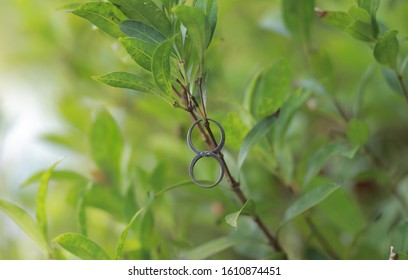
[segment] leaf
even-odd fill
[[[93,76],[92,78],[100,82],[104,83],[113,87],[130,89],[145,93],[152,94],[158,94],[159,89],[144,78],[140,77],[140,76],[125,72],[115,72],[100,76]]]
[[[99,111],[91,128],[90,139],[92,157],[104,175],[108,177],[110,183],[118,183],[120,176],[120,172],[121,160],[124,147],[124,140],[118,125],[114,119],[106,109]]]
[[[279,229],[285,224],[299,215],[305,212],[311,208],[318,204],[324,200],[340,187],[340,184],[331,184],[327,185],[323,185],[316,188],[305,194],[292,204],[286,211],[283,217],[281,224],[279,225]]]
[[[245,160],[253,146],[272,129],[273,125],[275,124],[278,117],[275,113],[272,115],[267,117],[263,119],[254,126],[249,132],[245,138],[241,148],[239,152],[238,159],[238,170],[240,170]]]
[[[46,201],[48,190],[48,185],[49,181],[54,169],[56,166],[60,161],[59,161],[50,166],[42,175],[39,182],[39,187],[37,192],[36,205],[36,216],[38,225],[43,235],[45,240],[48,240],[48,227],[47,216]]]
[[[41,249],[44,254],[47,254],[48,250],[48,245],[46,240],[39,227],[34,220],[25,210],[14,204],[10,202],[0,199],[0,209],[6,214],[34,241]]]
[[[210,34],[209,22],[207,18],[203,12],[199,10],[192,7],[184,6],[178,6],[174,8],[173,7],[173,11],[178,18],[187,30],[187,36],[189,36],[193,45],[193,48],[197,50],[198,56],[202,59],[210,41]]]
[[[164,94],[169,96],[173,94],[172,84],[170,79],[171,75],[170,62],[170,56],[172,51],[173,45],[173,39],[168,39],[170,40],[165,41],[160,45],[158,46],[153,55],[151,68],[153,73],[154,80],[156,84],[161,90]]]
[[[158,7],[152,0],[108,0],[112,3],[119,7],[125,15],[126,15],[131,19],[137,20],[149,25],[161,33],[166,36],[171,36],[171,24],[169,20],[163,10]]]
[[[311,156],[307,159],[307,169],[304,178],[303,182],[303,186],[306,187],[314,177],[322,168],[329,159],[336,154],[340,154],[347,151],[347,147],[344,143],[338,142],[334,142],[320,148]]]
[[[205,14],[207,18],[209,23],[210,33],[209,43],[210,43],[216,28],[217,20],[217,14],[218,10],[217,1],[215,0],[197,0],[194,6]]]
[[[311,25],[313,20],[315,16],[314,10],[315,6],[314,0],[304,0],[300,1],[296,0],[282,0],[283,15],[284,21],[289,31],[295,36],[301,39],[307,43],[310,41],[310,35]]]
[[[353,21],[349,14],[345,12],[337,11],[324,11],[322,15],[322,19],[329,24],[330,24],[335,27],[345,30],[347,27],[351,25]]]
[[[379,8],[380,2],[380,0],[357,0],[357,2],[358,6],[366,10],[371,15],[375,15]]]
[[[128,233],[134,224],[136,220],[139,216],[144,210],[144,208],[142,208],[137,212],[136,212],[128,224],[122,232],[119,238],[116,249],[115,258],[117,260],[121,258],[123,251],[124,246],[128,235]]]
[[[383,66],[382,68],[381,66],[381,71],[388,85],[394,92],[398,94],[403,95],[405,94],[403,88],[402,89],[402,84],[406,87],[407,84],[408,86],[408,67],[402,68],[401,67],[400,73],[398,73],[394,70],[388,67]],[[408,61],[408,57],[404,60]]]
[[[52,174],[52,179],[54,180],[61,181],[65,181],[63,180],[69,181],[86,182],[88,178],[86,178],[80,174],[70,170],[54,170]],[[21,188],[24,188],[28,186],[38,182],[41,178],[44,172],[46,172],[45,170],[36,173],[31,176],[25,181],[22,183]]]
[[[231,112],[227,114],[227,116],[223,119],[222,123],[225,133],[227,141],[227,145],[233,149],[235,150],[239,150],[244,139],[249,130],[248,128],[243,122],[239,116],[236,112]]]
[[[184,253],[181,257],[182,259],[193,260],[201,260],[206,259],[212,256],[233,246],[237,243],[233,240],[230,238],[226,237],[222,237],[208,242],[197,247],[188,252]]]
[[[119,40],[125,48],[129,54],[135,62],[146,70],[151,71],[152,57],[156,47],[154,44],[135,38],[129,37],[124,37],[119,39]]]
[[[349,123],[348,125],[347,136],[350,142],[353,146],[357,146],[360,147],[364,145],[367,141],[369,136],[369,129],[367,125],[365,123],[360,120],[356,119],[352,119]]]
[[[253,200],[251,199],[250,199],[246,201],[246,202],[241,208],[239,211],[235,212],[230,214],[225,217],[225,221],[229,224],[236,229],[237,229],[237,224],[238,218],[242,215],[253,215],[255,212],[255,204]]]
[[[106,2],[90,2],[82,5],[78,8],[71,12],[76,15],[86,19],[92,23],[96,26],[101,30],[113,37],[117,38],[122,36],[122,32],[119,30],[118,25],[121,22],[127,19],[127,18],[117,7],[110,3]]]
[[[65,233],[54,238],[53,241],[57,243],[65,249],[76,256],[83,260],[107,260],[111,259],[107,253],[97,244],[93,241],[82,235],[75,233]]]
[[[291,85],[291,81],[292,75],[288,62],[284,59],[280,59],[274,63],[271,67],[264,72],[259,82],[255,97],[256,99],[254,102],[258,105],[257,111],[257,115],[263,118],[272,114],[278,110],[286,100]]]
[[[122,22],[121,22],[119,26],[120,30],[125,34],[131,37],[133,37],[143,41],[157,45],[166,40],[166,37],[151,26],[145,24],[145,23],[133,20],[126,20]]]
[[[364,23],[360,21],[355,21],[345,29],[346,32],[356,39],[359,40],[366,42],[373,42],[375,41],[375,37],[373,37],[373,29],[371,25],[371,24]]]
[[[392,31],[385,32],[383,36],[379,38],[374,48],[374,57],[379,63],[389,67],[396,70],[397,66],[397,58],[399,50],[399,43],[396,37],[399,31],[395,30],[390,30]]]
[[[371,15],[364,9],[353,5],[349,10],[348,12],[351,17],[352,18],[356,21],[360,21],[364,23],[371,24]]]
[[[315,78],[320,82],[327,92],[332,93],[336,91],[337,87],[337,80],[330,56],[328,54],[324,49],[320,49],[316,50],[310,51],[309,58],[311,69]]]
[[[396,251],[398,255],[401,253],[408,254],[408,222],[405,221],[394,229],[391,234],[391,242],[392,246],[394,246]]]

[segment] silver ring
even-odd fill
[[[212,119],[208,118],[207,119],[207,120],[212,122],[217,125],[221,133],[221,137],[220,141],[218,145],[215,149],[211,151],[212,153],[216,154],[221,151],[225,143],[225,134],[224,130],[220,124],[216,121]],[[193,151],[197,154],[198,154],[202,151],[197,150],[194,146],[191,139],[191,135],[193,130],[196,125],[202,121],[204,120],[202,119],[198,119],[192,124],[188,131],[187,136],[187,141],[188,145],[192,151]]]
[[[196,185],[201,187],[204,188],[210,188],[214,187],[220,183],[223,178],[225,169],[224,165],[219,157],[214,153],[209,151],[205,151],[203,152],[199,152],[193,159],[190,164],[189,172],[190,174],[191,179]],[[211,157],[217,160],[220,166],[220,173],[219,177],[217,181],[210,185],[204,185],[199,183],[196,179],[194,173],[194,168],[196,163],[203,157]]]

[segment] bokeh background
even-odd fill
[[[126,172],[121,185],[129,187],[138,207],[143,205],[149,192],[188,181],[188,165],[193,155],[185,145],[185,134],[191,122],[186,113],[172,108],[156,97],[109,87],[92,80],[91,76],[116,71],[139,71],[137,67],[118,42],[99,31],[86,21],[66,12],[64,7],[70,1],[30,0],[1,1],[0,18],[0,197],[19,205],[30,213],[34,213],[37,182],[21,187],[27,179],[62,159],[55,170],[67,170],[81,176],[57,176],[50,184],[47,204],[50,236],[54,237],[65,232],[78,232],[77,199],[89,180],[103,185],[105,178],[92,159],[89,137],[97,113],[105,109],[113,116],[120,128],[124,139]],[[316,16],[312,26],[311,45],[317,50],[323,50],[330,59],[321,64],[322,71],[329,69],[334,77],[330,85],[331,95],[351,117],[355,108],[356,93],[363,88],[364,100],[359,116],[370,128],[369,146],[381,163],[376,166],[364,152],[350,160],[337,156],[330,159],[315,181],[344,181],[343,187],[313,212],[314,222],[337,256],[348,259],[388,259],[392,235],[408,235],[407,228],[403,226],[408,214],[408,104],[387,85],[368,45],[325,23]],[[208,96],[208,112],[212,117],[223,120],[229,112],[240,112],[246,89],[253,75],[280,58],[287,59],[292,70],[294,88],[304,85],[310,75],[309,54],[300,43],[289,35],[281,17],[281,0],[219,0],[218,26],[206,60],[209,73]],[[164,194],[135,231],[128,245],[128,258],[185,258],[193,248],[224,235],[234,236],[242,241],[210,256],[214,258],[267,258],[271,253],[262,236],[250,219],[242,218],[237,231],[224,222],[225,215],[238,209],[226,183],[219,187],[208,192],[189,185]],[[332,133],[344,133],[347,128],[336,110],[332,98],[315,91],[296,115],[291,126],[290,144],[294,157],[295,174],[300,172],[319,145],[325,145]],[[271,229],[275,229],[292,199],[292,189],[284,185],[265,164],[263,151],[260,147],[247,161],[241,178],[244,190],[257,204],[257,210]],[[87,207],[88,235],[109,253],[113,253],[116,240],[128,219],[114,213],[126,195],[116,197],[108,195],[104,198],[114,202]],[[0,259],[47,259],[35,243],[5,214],[0,213]],[[304,220],[299,219],[284,228],[280,236],[291,257],[297,259],[326,258],[330,255]],[[386,27],[399,30],[401,61],[406,55],[408,1],[388,0],[381,3],[378,18]],[[331,1],[316,1],[316,6],[322,9],[347,11],[352,4],[351,0]],[[233,166],[238,152],[235,147],[227,147],[228,160]],[[215,171],[217,166],[208,166],[208,175]]]

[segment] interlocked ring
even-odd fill
[[[217,154],[221,151],[225,143],[225,134],[224,130],[220,124],[216,121],[212,119],[208,118],[207,120],[212,122],[217,125],[221,133],[221,139],[219,143],[216,148],[211,151],[201,151],[195,148],[192,142],[191,135],[193,130],[196,125],[200,123],[203,119],[196,120],[191,126],[188,131],[187,136],[187,142],[190,149],[197,154],[192,160],[190,164],[189,171],[190,176],[192,181],[197,185],[204,188],[210,188],[214,187],[220,183],[223,178],[225,170],[225,166],[220,158]],[[197,162],[204,157],[211,157],[217,160],[220,166],[220,174],[217,180],[213,184],[209,185],[204,185],[198,182],[195,178],[194,172],[194,168]]]

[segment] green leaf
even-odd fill
[[[356,21],[360,21],[364,23],[371,24],[371,15],[364,9],[353,5],[349,10],[348,12],[351,17],[352,18]]]
[[[95,162],[103,173],[108,178],[110,183],[118,183],[121,171],[120,172],[121,161],[124,145],[124,140],[117,123],[107,110],[101,110],[97,115],[91,129],[90,140],[92,156]]]
[[[380,38],[378,40],[374,48],[374,57],[379,63],[389,67],[396,70],[397,66],[397,58],[399,50],[399,43],[396,37],[398,30],[392,30],[387,32]]]
[[[364,145],[367,141],[369,136],[369,129],[367,125],[365,123],[360,120],[356,119],[352,119],[349,123],[348,125],[347,136],[350,142],[353,146],[357,146],[360,147]]]
[[[133,20],[126,20],[122,22],[121,22],[119,26],[120,30],[125,34],[131,37],[133,37],[143,41],[157,45],[166,40],[166,37],[159,32],[155,29],[150,26],[145,24],[145,23]]]
[[[83,260],[107,260],[111,259],[107,253],[97,244],[93,241],[82,235],[75,233],[65,233],[54,238],[53,241],[57,243],[65,249],[76,256]]]
[[[233,246],[237,243],[235,241],[228,237],[222,237],[208,242],[197,247],[188,252],[184,253],[181,257],[182,259],[193,260],[201,260],[206,259]]]
[[[282,0],[283,15],[284,21],[289,31],[295,36],[299,38],[308,43],[310,40],[310,35],[311,25],[316,13],[314,11],[315,5],[314,0],[304,0],[300,1],[298,0]]]
[[[52,178],[53,180],[62,181],[67,181],[86,182],[87,178],[76,172],[69,170],[54,170],[52,174]],[[24,188],[38,182],[46,171],[45,170],[36,173],[31,176],[25,181],[22,183],[21,188]]]
[[[169,20],[163,10],[158,7],[152,0],[108,0],[114,4],[122,10],[122,12],[130,18],[135,20],[140,21],[154,28],[161,33],[166,36],[171,36],[171,24]]]
[[[117,260],[121,258],[123,251],[124,246],[129,232],[132,227],[139,216],[144,210],[144,208],[142,208],[137,212],[136,212],[128,224],[122,232],[119,238],[116,249],[115,258]]]
[[[236,112],[231,112],[227,114],[227,116],[223,119],[222,123],[226,135],[227,143],[225,144],[235,150],[239,150],[245,137],[249,130],[248,128],[243,122],[239,116]]]
[[[195,4],[195,7],[204,13],[208,19],[210,31],[209,30],[210,35],[209,42],[209,44],[211,40],[215,31],[216,26],[217,22],[217,14],[218,10],[217,1],[215,0],[197,0]]]
[[[117,7],[110,3],[104,2],[90,2],[82,5],[78,8],[71,12],[76,15],[86,19],[92,23],[96,26],[101,30],[113,37],[117,38],[122,36],[122,32],[119,30],[118,25],[121,22],[127,19],[127,18]]]
[[[336,91],[337,87],[337,79],[331,59],[327,52],[323,49],[317,49],[319,50],[314,50],[310,52],[309,57],[310,65],[314,76],[320,83],[324,87],[327,92],[332,93]]]
[[[399,225],[392,231],[391,238],[391,245],[394,246],[396,251],[398,255],[401,253],[408,254],[408,222],[403,222],[403,223]]]
[[[236,229],[237,229],[237,225],[238,219],[241,215],[253,215],[255,212],[255,204],[253,200],[251,199],[249,199],[241,208],[239,211],[235,212],[230,214],[225,217],[225,221],[229,224]]]
[[[41,249],[45,255],[48,251],[48,245],[46,240],[44,236],[39,227],[34,220],[25,210],[14,204],[10,202],[0,199],[0,209],[6,214],[26,233]]]
[[[280,59],[273,64],[270,68],[266,70],[259,81],[258,87],[257,89],[255,98],[256,98],[255,102],[258,106],[257,111],[257,115],[262,118],[270,115],[276,112],[282,105],[286,100],[289,90],[291,86],[291,82],[292,74],[288,63],[285,59]]]
[[[278,118],[277,115],[273,114],[273,115],[267,117],[263,119],[254,126],[249,132],[245,138],[241,148],[239,152],[238,159],[238,170],[240,170],[245,160],[253,146],[263,137],[270,131]]]
[[[380,0],[357,0],[357,2],[358,6],[366,10],[371,15],[375,15],[379,8],[380,2]]]
[[[401,86],[401,80],[404,85],[408,85],[408,67],[401,69],[401,71],[399,74],[394,70],[388,67],[383,66],[382,68],[381,66],[381,71],[389,87],[396,93],[404,96],[404,92]]]
[[[161,90],[165,95],[171,96],[173,93],[172,84],[170,78],[171,78],[170,59],[173,47],[173,39],[168,39],[170,40],[165,41],[160,45],[158,46],[153,55],[152,62],[152,66],[151,66],[155,83]]]
[[[192,43],[194,48],[196,49],[200,59],[202,59],[210,41],[210,35],[211,35],[209,26],[210,26],[208,19],[205,14],[201,11],[192,7],[184,6],[178,6],[174,8],[173,7],[173,11],[178,18],[187,30],[187,36],[190,37]]]
[[[257,89],[259,86],[263,71],[258,71],[254,73],[245,89],[244,104],[244,108],[249,112],[254,115],[256,114],[256,110],[254,102],[255,100]]]
[[[135,62],[146,70],[151,71],[152,57],[154,52],[156,48],[156,45],[136,38],[128,37],[124,37],[119,39],[119,40],[125,48],[129,54]]]
[[[353,21],[349,14],[345,12],[337,11],[324,11],[322,15],[322,19],[329,24],[333,25],[333,26],[341,29],[344,30],[349,26],[351,25]]]
[[[43,235],[45,240],[48,240],[48,225],[47,218],[46,201],[48,190],[48,185],[49,181],[54,169],[56,166],[60,161],[59,161],[50,166],[42,175],[39,182],[39,187],[37,192],[36,205],[36,216],[38,225]]]
[[[99,76],[93,76],[92,78],[100,82],[104,83],[113,87],[130,89],[145,93],[154,94],[158,94],[159,90],[158,88],[149,82],[144,78],[130,73],[124,72],[114,72],[105,75]]]
[[[335,142],[324,146],[320,148],[311,156],[307,160],[307,169],[304,178],[303,182],[303,186],[306,187],[332,156],[346,152],[348,147],[343,143],[339,142]]]
[[[373,37],[373,29],[371,25],[371,24],[364,23],[360,21],[355,21],[345,29],[346,32],[356,39],[359,40],[366,42],[373,42],[375,41],[375,37]]]
[[[327,185],[323,185],[316,188],[305,194],[292,204],[286,211],[284,215],[281,223],[278,228],[281,228],[285,224],[296,217],[318,204],[324,200],[340,187],[340,184],[331,184]]]

